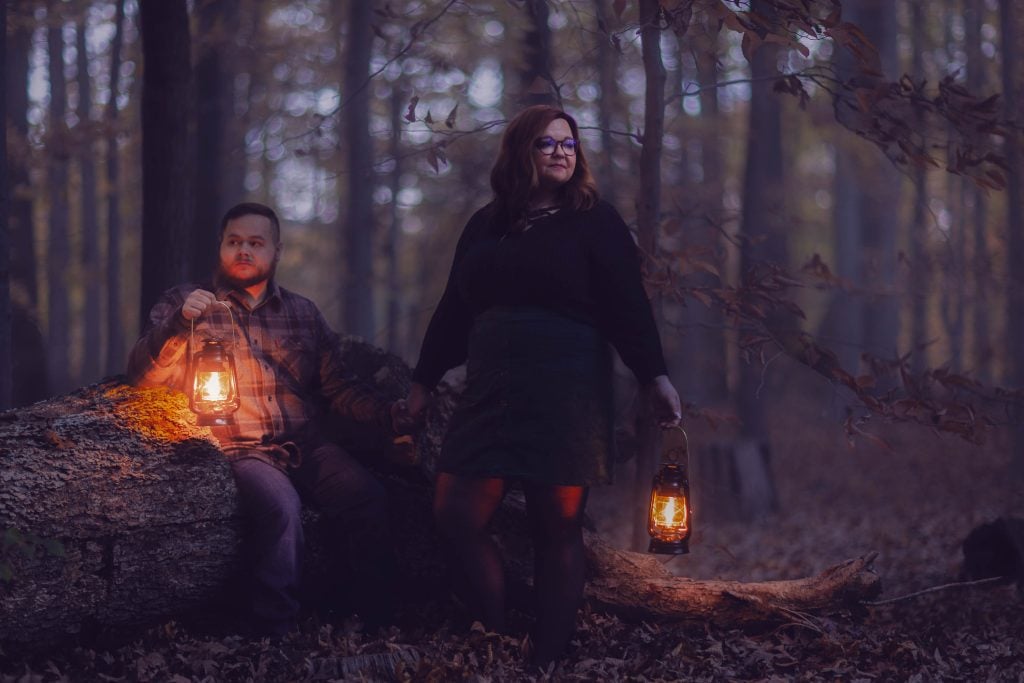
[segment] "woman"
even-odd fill
[[[471,217],[457,245],[447,287],[428,327],[407,404],[412,418],[422,413],[431,389],[449,368],[467,362],[467,379],[439,457],[434,507],[438,528],[451,545],[483,622],[491,631],[504,628],[504,577],[500,552],[485,529],[512,481],[522,482],[535,554],[536,627],[533,636],[533,662],[542,666],[560,656],[573,632],[584,583],[584,553],[581,524],[589,486],[610,482],[614,452],[610,341],[650,395],[656,416],[665,427],[680,420],[680,399],[667,377],[659,338],[641,280],[639,253],[624,222],[612,206],[600,200],[571,116],[548,105],[524,109],[507,127],[490,177],[495,199]]]

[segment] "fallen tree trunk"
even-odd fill
[[[139,390],[112,380],[0,416],[0,534],[0,642],[39,645],[92,629],[150,622],[203,606],[224,589],[238,566],[241,529],[238,501],[230,471],[208,429],[197,427],[183,395],[163,389]],[[842,610],[878,593],[878,581],[865,558],[832,568],[818,577],[796,581],[757,583],[691,581],[671,576],[654,557],[613,549],[597,535],[588,533],[588,600],[598,608],[637,618],[697,618],[737,624],[790,619],[794,613]],[[401,568],[410,585],[437,585],[444,568],[429,516],[433,459],[451,411],[453,393],[444,390],[428,416],[428,424],[418,441],[418,458],[407,445],[394,447],[377,435],[349,425],[340,428],[348,447],[377,468],[392,495]],[[408,385],[409,370],[398,358],[350,339],[345,348],[350,367],[388,396],[403,396]],[[528,582],[531,569],[521,498],[510,495],[494,526],[507,552],[512,581]]]

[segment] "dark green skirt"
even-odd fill
[[[461,395],[441,450],[438,470],[463,476],[516,478],[557,485],[590,485],[610,482],[615,454],[611,351],[605,339],[595,328],[538,307],[502,307],[487,310],[476,319],[470,333],[465,392]]]

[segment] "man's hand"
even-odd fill
[[[679,425],[682,417],[680,399],[676,390],[666,375],[657,376],[648,388],[651,407],[655,418],[663,429]]]
[[[211,292],[201,289],[196,289],[187,296],[182,306],[181,312],[186,321],[192,321],[204,314],[216,301],[216,296]]]
[[[390,408],[390,412],[392,424],[392,429],[396,434],[405,435],[410,434],[416,430],[420,425],[418,420],[413,419],[409,413],[407,403],[405,399],[400,399],[391,404]]]
[[[410,417],[417,422],[422,422],[424,418],[424,412],[428,405],[430,398],[430,391],[423,385],[416,382],[412,382],[409,394],[405,401],[407,410]]]

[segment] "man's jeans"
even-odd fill
[[[391,586],[387,585],[392,573],[386,494],[383,488],[362,465],[336,445],[326,444],[303,454],[302,465],[285,473],[263,461],[253,458],[233,459],[231,464],[247,521],[246,542],[252,581],[251,606],[253,615],[267,631],[282,633],[293,625],[299,610],[298,587],[302,567],[303,535],[300,516],[302,499],[322,512],[329,561],[336,567],[341,563],[348,565],[348,571],[334,576],[348,575],[349,580],[360,583],[352,593],[368,598],[364,605],[353,606],[363,612],[389,603]]]

